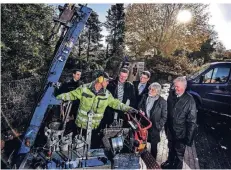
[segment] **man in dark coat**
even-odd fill
[[[140,80],[138,81],[133,81],[133,84],[135,89],[136,107],[137,107],[140,102],[143,95],[148,93],[148,88],[150,84],[148,81],[150,80],[150,77],[151,75],[149,71],[143,71],[140,77]]]
[[[59,90],[59,94],[66,93],[70,92],[70,91],[74,90],[80,86],[84,84],[83,83],[80,79],[81,77],[81,70],[75,69],[77,70],[73,70],[72,75],[72,79],[68,80],[68,81],[63,83],[60,88]],[[76,101],[73,101],[72,107],[70,113],[71,118],[73,116],[75,121],[76,117],[77,110],[79,106],[79,100],[74,100]]]
[[[81,70],[76,69],[76,71],[75,69],[72,73],[74,74],[72,74],[73,78],[62,84],[58,91],[59,94],[66,93],[76,89],[77,88],[82,85],[83,85],[83,82],[80,80],[81,76]]]
[[[152,123],[152,127],[149,129],[148,136],[148,142],[152,143],[151,144],[151,152],[152,156],[156,159],[157,155],[157,145],[160,141],[160,132],[166,122],[167,118],[167,102],[160,96],[161,86],[159,83],[153,83],[149,86],[149,90],[148,94],[144,94],[138,106],[138,109],[144,111],[146,116],[149,118]]]
[[[110,81],[107,87],[107,88],[111,93],[113,97],[120,100],[121,102],[130,106],[133,107],[135,106],[135,96],[134,87],[132,83],[128,81],[127,80],[129,74],[129,70],[125,68],[122,68],[120,71],[118,78],[117,78],[114,80]],[[126,115],[119,111],[116,111],[110,108],[107,108],[106,111],[110,114],[104,114],[106,115],[101,122],[101,127],[104,128],[105,128],[106,125],[109,125],[113,123],[115,117],[116,120],[121,119],[123,119],[124,120]]]
[[[81,77],[81,70],[77,69],[74,69],[72,73],[72,79],[69,80],[63,83],[58,90],[56,95],[70,92],[70,91],[74,90],[84,84],[83,83],[80,79]],[[72,120],[69,120],[66,126],[66,132],[69,133],[71,131],[73,131],[74,135],[76,133],[76,129],[75,120],[77,115],[77,111],[79,107],[79,100],[74,100],[72,103],[72,107],[69,114],[69,118]],[[60,109],[59,107],[58,109]]]
[[[185,91],[187,84],[185,77],[179,77],[174,80],[174,91],[170,91],[170,93],[167,101],[168,107],[168,116],[166,126],[166,132],[168,140],[168,145],[169,151],[168,160],[160,165],[164,169],[168,169],[172,168],[177,169],[182,169],[183,165],[183,161],[186,145],[191,146],[193,142],[194,133],[197,126],[196,124],[197,114],[196,104],[193,98],[189,93]]]

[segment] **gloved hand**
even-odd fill
[[[145,116],[145,112],[141,110],[139,110],[140,113],[144,116]]]
[[[130,113],[134,113],[138,114],[139,112],[139,111],[133,108],[131,108],[126,112]]]

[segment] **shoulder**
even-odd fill
[[[168,99],[170,99],[175,95],[175,91],[171,89],[170,88],[169,93]]]
[[[78,88],[85,89],[89,89],[91,87],[92,83],[86,83],[88,84],[83,84],[78,87]]]
[[[83,81],[79,80],[79,85],[83,85],[85,83]]]
[[[139,81],[133,81],[133,83],[134,85],[138,85],[139,83]]]
[[[194,100],[193,96],[189,93],[188,93],[186,90],[185,95],[187,98],[187,99],[192,100]]]
[[[191,103],[195,103],[195,101],[193,97],[190,93],[186,92],[185,93],[186,99]]]
[[[66,83],[70,83],[74,80],[72,79],[70,79],[65,82]]]
[[[146,87],[149,87],[151,83],[149,82],[147,82]]]
[[[129,81],[127,81],[126,84],[128,86],[133,86],[133,83]]]
[[[61,85],[67,85],[72,81],[70,80],[66,80],[68,81],[64,81]]]
[[[105,89],[105,93],[106,97],[113,97],[111,92],[107,89]]]
[[[167,104],[167,102],[164,98],[160,96],[159,99],[160,103],[163,104]]]
[[[159,96],[159,100],[162,102],[167,101],[161,96]]]
[[[148,96],[148,94],[143,94],[141,99],[143,100],[141,101],[146,101]]]
[[[109,81],[109,85],[108,83],[109,86],[113,86],[117,84],[117,80],[114,79],[114,80]]]
[[[109,95],[111,95],[111,92],[107,89],[105,89],[105,93]]]

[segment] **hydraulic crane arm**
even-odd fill
[[[54,57],[47,75],[47,79],[44,87],[43,94],[37,104],[28,128],[24,136],[21,146],[19,150],[18,155],[28,153],[34,144],[37,134],[39,130],[45,114],[49,105],[59,105],[60,101],[56,100],[53,94],[54,92],[54,85],[59,79],[64,68],[66,62],[74,45],[76,42],[80,34],[83,29],[86,22],[90,15],[92,10],[86,6],[74,7],[76,6],[65,5],[60,16],[62,18],[55,20],[66,26],[66,31],[63,39],[57,49],[56,53]],[[64,21],[66,17],[66,23]]]

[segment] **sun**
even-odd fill
[[[179,12],[177,16],[177,21],[181,22],[182,23],[187,23],[191,21],[192,17],[192,13],[188,10],[183,10],[179,11]]]

